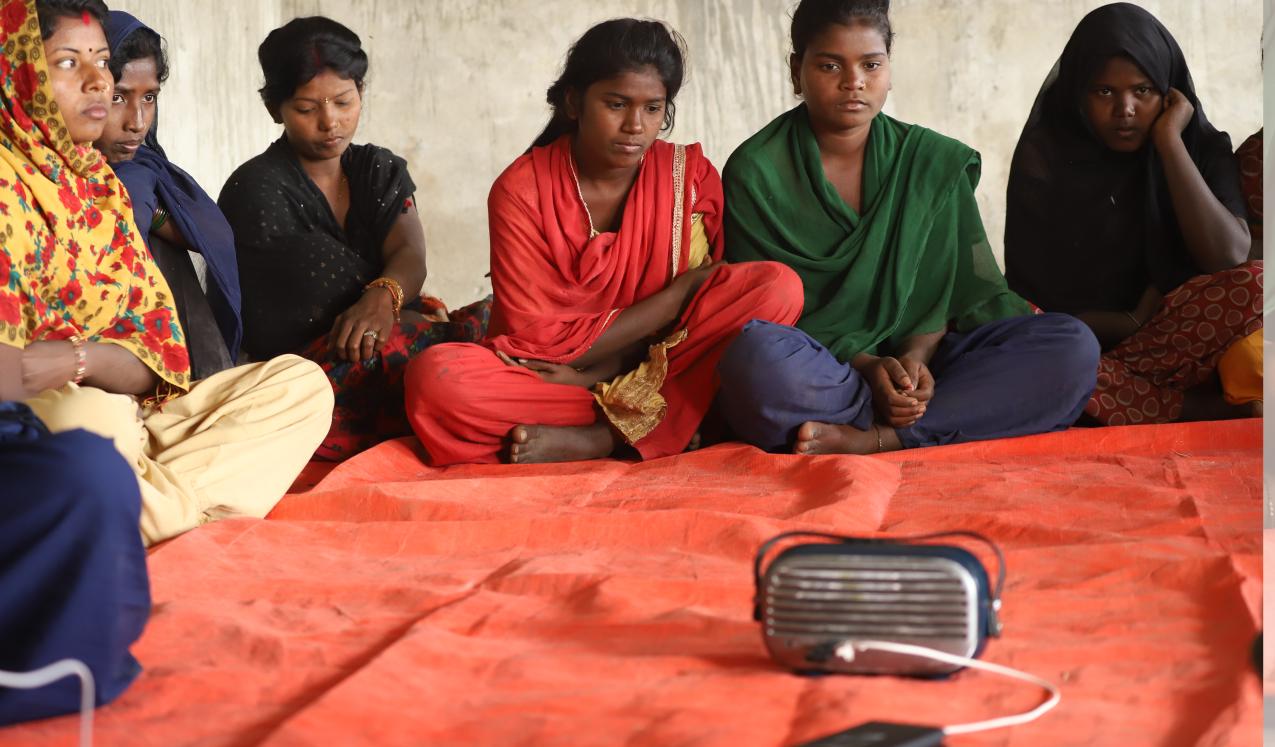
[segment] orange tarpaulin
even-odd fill
[[[135,652],[147,670],[118,702],[98,712],[96,734],[100,745],[558,745],[707,746],[791,745],[874,719],[949,725],[1027,710],[1041,698],[1033,687],[968,670],[947,681],[795,676],[771,665],[750,615],[752,555],[765,538],[791,528],[906,534],[961,528],[983,532],[1002,544],[1009,560],[1003,638],[992,641],[983,658],[1039,674],[1062,686],[1063,704],[1033,725],[948,740],[951,745],[1258,745],[1261,737],[1261,691],[1249,654],[1261,618],[1261,423],[1250,421],[1093,430],[868,457],[778,457],[734,444],[653,462],[428,468],[411,440],[387,443],[336,468],[309,491],[288,496],[267,521],[233,520],[202,527],[159,548],[149,559],[156,610]],[[0,731],[0,744],[73,744],[75,717]]]

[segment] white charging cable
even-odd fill
[[[859,652],[879,651],[919,657],[954,665],[977,669],[1028,682],[1044,689],[1050,695],[1045,701],[1032,710],[1016,715],[969,723],[942,727],[942,731],[947,735],[965,734],[1015,726],[1028,723],[1037,719],[1052,709],[1060,702],[1061,694],[1055,685],[1037,676],[997,664],[982,661],[921,646],[891,642],[870,641],[848,641],[840,645],[835,652],[836,656],[848,662],[853,661]]]
[[[0,687],[29,690],[44,687],[66,677],[74,676],[81,680],[80,741],[81,747],[92,747],[92,730],[95,695],[94,679],[92,673],[84,663],[75,659],[63,659],[40,669],[26,673],[19,673],[0,671]]]

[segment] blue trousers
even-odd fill
[[[902,445],[909,448],[1027,435],[1066,429],[1077,420],[1095,386],[1100,347],[1087,325],[1064,314],[1045,314],[993,321],[966,333],[946,333],[929,365],[935,380],[935,394],[922,418],[910,427],[895,429]],[[738,438],[767,451],[790,451],[798,428],[807,421],[847,424],[864,431],[874,422],[871,390],[861,375],[800,329],[752,320],[725,352],[719,364],[718,410]]]
[[[0,670],[28,672],[67,657],[82,660],[94,674],[98,706],[114,699],[131,683],[141,669],[127,649],[141,634],[151,607],[145,554],[138,525],[141,501],[136,475],[108,440],[81,430],[50,435],[23,405],[0,402]],[[0,689],[0,726],[79,711],[80,682],[68,677],[38,690]]]

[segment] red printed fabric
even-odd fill
[[[319,363],[332,385],[335,397],[332,428],[315,453],[315,459],[326,461],[343,461],[379,443],[411,433],[404,407],[404,373],[409,362],[418,354],[436,344],[451,342],[475,342],[483,337],[490,314],[491,299],[488,297],[449,314],[449,321],[421,320],[399,320],[371,361],[351,362],[339,359],[330,348],[328,335],[318,339],[299,352],[301,356]],[[409,310],[424,312],[447,309],[436,299],[430,298],[409,306]]]
[[[1157,314],[1135,334],[1101,357],[1096,389],[1084,411],[1105,425],[1129,425],[1172,422],[1181,415],[1185,391],[1206,381],[1214,372],[1223,354],[1235,343],[1262,328],[1263,261],[1253,261],[1227,271],[1193,278],[1166,296]]]

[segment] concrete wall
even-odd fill
[[[261,83],[255,48],[269,30],[297,15],[326,14],[359,32],[372,60],[360,140],[387,146],[410,161],[430,249],[429,291],[458,306],[488,291],[485,199],[491,182],[539,131],[548,114],[542,98],[571,42],[594,22],[627,14],[667,19],[686,37],[691,52],[689,81],[678,101],[677,141],[700,141],[719,168],[739,142],[795,103],[786,79],[787,31],[791,0],[214,0],[119,0],[111,5],[134,12],[168,39],[173,71],[162,99],[161,136],[171,156],[215,195],[233,167],[264,149],[279,134],[254,93]],[[897,0],[893,15],[898,40],[893,54],[894,89],[886,111],[906,121],[917,122],[967,142],[983,153],[985,168],[979,198],[993,247],[1000,253],[1006,180],[1011,154],[1034,97],[1077,21],[1101,0]],[[1144,0],[1141,4],[1159,16],[1183,46],[1209,117],[1237,143],[1260,126],[1262,113],[1260,57],[1261,5],[1253,0]]]

